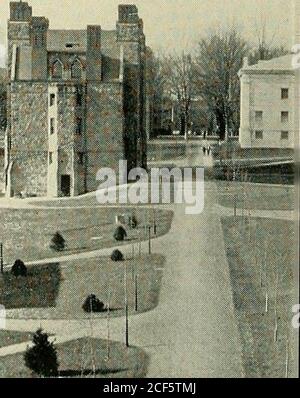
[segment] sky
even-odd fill
[[[292,43],[294,24],[292,0],[129,0],[128,3],[135,3],[138,7],[140,16],[144,21],[144,27],[147,43],[154,51],[181,51],[185,49],[189,50],[196,45],[200,38],[210,30],[235,24],[241,30],[246,39],[253,42],[256,36],[255,31],[265,19],[269,38],[274,37],[275,43],[284,44],[290,47]],[[88,24],[99,24],[104,29],[111,29],[115,28],[118,4],[128,2],[120,0],[27,0],[33,8],[33,14],[37,16],[46,16],[50,22],[50,29],[84,28]],[[5,63],[6,33],[7,20],[9,16],[9,0],[0,0],[0,67]]]

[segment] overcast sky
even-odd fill
[[[255,37],[255,27],[260,25],[262,20],[266,20],[269,37],[275,36],[277,42],[291,46],[293,31],[293,13],[292,0],[129,0],[128,3],[134,3],[138,6],[140,17],[143,18],[147,44],[155,50],[168,50],[189,48],[197,43],[198,39],[210,29],[222,26],[235,24],[240,28],[247,39],[253,41]],[[123,0],[28,0],[33,9],[33,14],[39,16],[46,16],[50,21],[50,28],[83,28],[88,24],[100,24],[103,29],[114,29],[117,16],[117,7]],[[0,63],[3,63],[4,46],[6,45],[6,28],[9,15],[9,0],[0,0]]]

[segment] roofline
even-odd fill
[[[252,69],[242,69],[238,72],[238,76],[241,78],[244,75],[291,75],[295,76],[295,70],[293,69],[269,69],[271,70],[263,69],[256,69],[258,70]]]

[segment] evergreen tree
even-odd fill
[[[27,269],[23,261],[21,260],[16,260],[14,264],[11,269],[11,273],[16,277],[22,276],[20,277],[26,277],[27,275]]]
[[[63,237],[59,232],[56,232],[51,241],[50,247],[51,249],[56,251],[59,252],[64,250],[66,245],[65,239]]]
[[[25,365],[32,371],[36,374],[42,377],[56,377],[58,374],[58,367],[57,352],[55,347],[53,343],[50,343],[48,339],[49,337],[47,333],[43,333],[42,329],[40,329],[33,335],[33,346],[28,348],[27,349],[24,355]]]
[[[125,237],[127,237],[127,235],[126,231],[122,226],[118,226],[114,234],[114,239],[117,241],[124,241]]]

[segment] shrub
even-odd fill
[[[114,250],[111,256],[111,260],[115,262],[119,262],[124,261],[124,257],[121,251],[117,250]]]
[[[36,374],[43,377],[54,377],[58,375],[58,366],[57,353],[53,343],[50,343],[48,339],[49,337],[47,333],[43,333],[42,329],[39,329],[33,336],[33,347],[28,347],[24,355],[25,364],[27,368],[28,368]]]
[[[102,303],[94,294],[90,294],[86,299],[82,307],[84,311],[88,313],[95,312],[103,312],[105,309],[104,303]]]
[[[136,229],[138,224],[137,219],[135,216],[132,216],[130,221],[130,225],[132,229]]]
[[[127,237],[127,235],[126,231],[122,226],[118,226],[114,234],[114,239],[117,241],[124,241],[125,237]]]
[[[21,260],[16,260],[14,264],[11,269],[11,273],[16,277],[26,277],[27,275],[27,269],[23,261]]]
[[[56,232],[51,241],[50,247],[51,249],[56,251],[59,252],[64,250],[66,245],[65,239],[63,237],[59,232]]]

